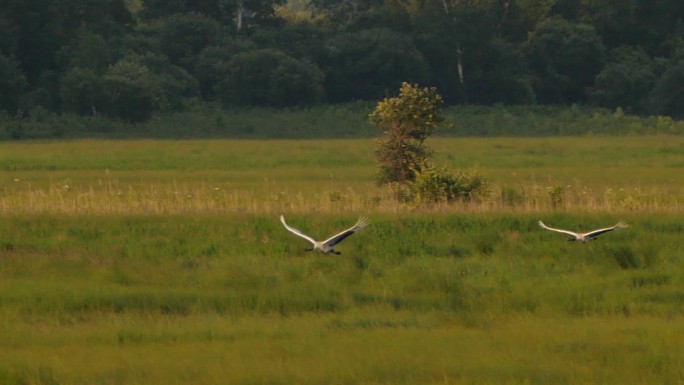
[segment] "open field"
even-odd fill
[[[0,143],[0,384],[679,384],[684,382],[684,171],[684,137],[438,139],[429,144],[451,168],[477,166],[492,183],[492,197],[482,202],[415,208],[396,201],[389,192],[374,184],[373,140],[289,141],[99,141]],[[331,257],[303,252],[306,242],[286,232],[276,218],[282,211],[292,225],[321,238],[352,224],[358,215],[369,215],[373,224],[338,246],[343,255]],[[625,219],[633,226],[584,245],[565,241],[565,236],[541,230],[535,222],[540,218],[552,226],[592,230]]]
[[[386,189],[375,186],[374,139],[289,141],[93,141],[17,143],[0,143],[0,212],[7,214],[51,213],[68,214],[128,214],[225,213],[276,214],[282,212],[370,212],[399,213],[408,211]],[[434,139],[428,144],[435,150],[438,163],[455,168],[477,167],[492,182],[492,199],[458,209],[474,211],[521,210],[527,212],[548,210],[630,212],[682,212],[684,200],[684,136],[641,137],[495,138]]]

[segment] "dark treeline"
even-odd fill
[[[613,109],[620,107],[630,114],[684,116],[684,1],[678,0],[315,0],[296,4],[275,0],[0,0],[0,113],[7,119],[21,119],[37,112],[113,118],[131,122],[146,121],[153,113],[177,111],[204,101],[229,106],[288,107],[376,99],[396,94],[402,81],[436,87],[448,104],[582,104]]]

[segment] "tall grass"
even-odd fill
[[[276,217],[211,216],[117,217],[63,217],[6,218],[0,230],[3,259],[2,305],[22,314],[58,314],[143,312],[179,314],[208,312],[222,314],[327,312],[372,307],[452,312],[528,313],[550,315],[621,315],[625,312],[654,315],[681,314],[679,286],[682,282],[680,225],[676,216],[643,216],[630,219],[634,226],[587,245],[566,242],[564,236],[538,229],[535,216],[465,214],[457,216],[433,215],[408,218],[401,216],[377,216],[372,226],[342,244],[343,258],[321,258],[303,252],[306,243],[283,230]],[[345,225],[343,218],[307,220],[294,216],[290,221],[322,237]],[[583,216],[583,220],[563,215],[548,219],[564,227],[592,228],[608,221],[601,215]]]
[[[372,225],[340,244],[343,256],[333,258],[304,253],[305,242],[284,231],[273,216],[215,215],[183,215],[153,216],[67,216],[5,217],[0,228],[3,255],[0,273],[0,378],[5,383],[294,383],[574,383],[647,383],[676,382],[681,376],[682,305],[681,226],[677,215],[639,215],[628,218],[635,226],[586,245],[565,242],[565,237],[536,228],[536,216],[492,214],[375,216]],[[316,218],[293,216],[290,220],[309,232],[327,234],[348,223],[347,215]],[[575,216],[557,214],[549,219],[561,225],[591,227],[610,219],[598,214]]]
[[[431,144],[443,162],[480,167],[493,183],[493,196],[481,202],[414,208],[396,200],[391,193],[375,185],[371,140],[307,141],[76,141],[0,144],[0,384],[188,384],[372,384],[534,384],[679,383],[684,376],[682,341],[684,337],[684,276],[681,210],[683,181],[676,177],[684,164],[679,136],[642,138],[441,140]],[[304,252],[307,242],[284,230],[277,218],[283,212],[291,224],[320,239],[352,224],[360,214],[371,216],[371,225],[341,243],[336,257]],[[632,226],[585,244],[567,242],[564,236],[538,228],[539,218],[551,225],[579,230],[598,228],[625,218]]]
[[[283,212],[366,212],[399,213],[416,209],[396,199],[392,192],[375,184],[376,168],[373,155],[374,140],[337,140],[325,141],[86,141],[19,144],[4,143],[0,147],[0,177],[4,182],[0,194],[0,212],[26,214],[56,213],[95,214],[235,213],[272,214]],[[684,181],[676,177],[684,164],[683,140],[679,137],[653,136],[654,137],[535,139],[442,139],[431,143],[439,160],[454,168],[476,166],[491,181],[492,195],[482,201],[459,206],[436,205],[421,209],[432,211],[547,211],[552,210],[626,212],[680,211],[684,200]]]

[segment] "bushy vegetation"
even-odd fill
[[[528,107],[520,106],[516,107],[504,106],[487,107],[475,106],[457,106],[445,110],[444,115],[452,124],[439,132],[444,135],[463,136],[524,136],[533,137],[591,135],[608,136],[666,134],[684,134],[684,123],[666,116],[658,115],[644,117],[628,114],[620,108],[613,111],[575,106],[568,108],[560,108],[545,106]]]
[[[491,192],[489,189],[489,183],[481,172],[474,169],[458,171],[454,173],[451,172],[444,167],[438,167],[431,163],[428,163],[415,173],[415,178],[404,186],[399,192],[400,198],[409,202],[414,205],[419,206],[427,204],[444,203],[450,203],[458,200],[468,202],[475,200],[477,201],[489,198]]]
[[[434,133],[439,126],[445,124],[441,114],[442,98],[433,87],[421,89],[414,85],[403,83],[398,96],[381,100],[369,117],[371,123],[384,131],[375,154],[379,164],[378,183],[390,185],[399,199],[416,206],[444,202],[452,202],[458,199],[466,201],[487,195],[487,182],[483,176],[474,172],[458,172],[455,176],[448,172],[446,168],[435,167],[431,152],[423,142]]]
[[[424,141],[435,132],[438,127],[443,124],[443,119],[440,114],[442,106],[442,98],[434,88],[422,88],[403,82],[398,96],[386,98],[379,102],[368,118],[371,123],[383,132],[376,155],[380,168],[378,179],[380,183],[390,183],[405,184],[416,179],[416,175],[420,173],[431,158],[430,150],[424,145]]]
[[[0,113],[0,140],[14,139],[99,138],[165,138],[169,139],[192,138],[285,139],[365,138],[378,136],[378,129],[368,122],[368,116],[373,110],[374,103],[356,102],[336,105],[323,105],[301,109],[243,108],[222,108],[216,105],[192,105],[185,111],[153,116],[149,121],[132,125],[113,120],[66,114],[59,115],[45,109],[35,109],[24,119],[18,120]],[[684,134],[684,121],[674,120],[667,116],[642,117],[631,115],[620,109],[613,111],[575,106],[568,108],[545,106],[492,106],[452,106],[444,109],[442,115],[451,123],[434,133],[437,137],[454,136],[489,136],[523,137],[633,135]]]

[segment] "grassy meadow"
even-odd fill
[[[519,138],[441,138],[428,140],[439,162],[453,169],[478,168],[490,182],[491,196],[481,201],[416,207],[396,200],[392,192],[375,184],[374,139],[253,141],[249,140],[92,140],[0,143],[0,384],[682,384],[684,376],[684,136],[623,136],[613,137]],[[304,252],[307,243],[284,230],[277,217],[282,213],[294,227],[321,239],[351,225],[360,214],[371,217],[372,225],[337,246],[343,255],[329,256]],[[624,218],[632,226],[583,245],[537,227],[539,218],[552,226],[580,230],[608,226]]]

